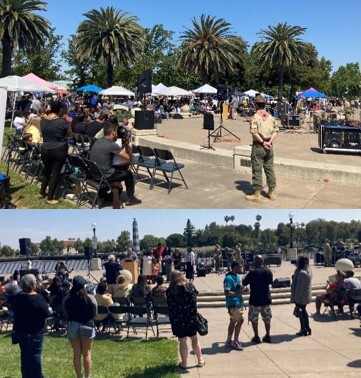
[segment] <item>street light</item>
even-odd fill
[[[293,222],[294,215],[293,212],[291,212],[288,214],[290,221],[290,248],[293,248],[293,230],[295,226],[295,224]]]
[[[92,223],[93,237],[92,236],[93,245],[93,249],[94,257],[97,257],[97,245],[96,228],[96,223]]]

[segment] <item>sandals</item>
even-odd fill
[[[202,367],[205,365],[205,360],[200,360],[197,365],[197,367],[201,368]]]

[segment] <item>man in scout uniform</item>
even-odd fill
[[[253,194],[246,196],[246,200],[254,202],[261,202],[261,191],[263,187],[262,176],[262,167],[264,170],[266,175],[266,179],[268,187],[268,193],[267,195],[270,200],[275,200],[275,194],[276,180],[274,170],[274,156],[273,143],[277,136],[279,130],[276,119],[265,110],[266,101],[263,96],[259,94],[255,97],[256,114],[251,118],[250,125],[250,132],[253,139],[253,143],[251,156],[252,170],[252,183],[254,191]]]

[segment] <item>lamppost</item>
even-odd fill
[[[288,214],[290,221],[290,248],[291,248],[295,247],[293,245],[293,229],[295,228],[295,224],[293,222],[294,215],[293,212],[291,212]]]
[[[97,257],[97,245],[96,228],[96,223],[92,223],[93,237],[92,236],[93,246],[93,256],[96,257]]]

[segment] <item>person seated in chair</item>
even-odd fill
[[[90,153],[90,159],[96,163],[103,173],[110,184],[124,181],[125,183],[128,199],[126,205],[128,206],[140,204],[142,201],[135,196],[134,192],[135,190],[135,186],[132,173],[128,168],[118,167],[113,167],[113,160],[116,155],[128,162],[130,162],[130,156],[125,149],[121,147],[115,142],[117,138],[117,125],[111,123],[107,123],[104,128],[104,137],[96,141],[93,146]],[[113,209],[116,205],[114,198],[116,196],[120,197],[119,188],[114,188],[119,190],[113,190]],[[106,191],[103,191],[98,194],[104,197]],[[119,201],[119,209],[120,207],[120,199]]]
[[[104,280],[98,284],[96,291],[95,297],[98,307],[99,305],[103,306],[108,307],[112,305],[113,304],[113,300],[111,295],[107,292],[107,284]],[[108,315],[106,314],[98,314],[94,319],[96,322],[100,322],[106,319]]]
[[[353,295],[354,289],[361,289],[361,282],[358,278],[354,277],[354,272],[352,271],[346,271],[345,274],[346,274],[346,278],[344,279],[344,283],[346,290],[347,290],[346,295],[347,302],[349,306],[351,317],[353,317],[355,303],[357,303],[354,296]]]

